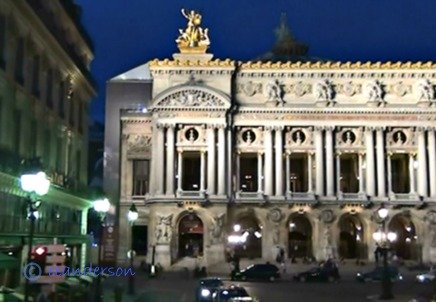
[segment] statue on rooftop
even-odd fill
[[[208,28],[204,29],[200,27],[202,19],[202,16],[197,12],[193,10],[188,12],[184,9],[181,10],[183,16],[188,20],[187,27],[183,30],[179,29],[180,36],[175,40],[181,53],[205,53],[210,44],[208,33]]]

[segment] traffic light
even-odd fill
[[[47,254],[48,250],[47,247],[43,246],[38,246],[40,247],[36,247],[32,253],[32,262],[33,262],[39,265],[39,266],[43,271],[44,272],[46,265]]]

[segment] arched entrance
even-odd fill
[[[262,227],[256,217],[252,215],[247,215],[237,219],[233,225],[228,238],[228,243],[235,253],[235,254],[241,258],[250,258],[250,259],[262,257]]]
[[[198,257],[203,255],[203,242],[204,228],[203,223],[199,217],[195,213],[191,213],[181,217],[178,228],[179,239],[178,252],[178,257]]]
[[[363,243],[364,235],[363,225],[357,214],[350,214],[348,213],[341,216],[338,223],[339,229],[339,257],[346,259],[361,259],[366,257],[366,254],[364,242]]]
[[[295,215],[291,216],[288,222],[288,258],[297,258],[312,257],[312,227],[310,222],[308,218],[304,215],[300,214]]]
[[[412,222],[410,218],[403,214],[398,214],[393,217],[389,223],[388,227],[388,231],[396,233],[397,237],[395,241],[390,244],[397,257],[404,260],[418,260],[420,251],[419,252],[417,241],[416,231],[414,223]]]

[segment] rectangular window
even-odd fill
[[[21,134],[21,112],[19,109],[15,109],[14,112],[14,119],[15,125],[14,123],[15,128],[14,135],[14,150],[19,154],[20,154],[20,150]]]
[[[50,69],[47,71],[46,84],[46,98],[47,106],[51,109],[53,109],[53,71],[54,70]]]
[[[240,190],[244,192],[257,192],[258,188],[258,161],[257,154],[241,154],[240,159]]]
[[[51,131],[47,129],[44,134],[44,152],[43,156],[44,160],[44,164],[48,166],[51,158]]]
[[[406,154],[394,154],[391,158],[392,180],[392,189],[394,193],[405,194],[409,193],[410,191],[409,165],[409,156]]]
[[[59,173],[63,171],[62,161],[63,157],[63,143],[61,138],[57,138],[56,141],[56,169]]]
[[[81,153],[79,149],[76,153],[76,172],[77,182],[80,183],[81,169]]]
[[[291,192],[304,193],[308,191],[308,158],[307,154],[303,153],[292,153],[290,156],[290,188]]]
[[[132,195],[135,196],[142,196],[146,195],[149,191],[149,181],[150,165],[150,161],[148,160],[134,160],[133,163],[133,190]]]
[[[73,98],[69,100],[69,122],[71,127],[74,127],[75,115],[75,98],[74,100]]]
[[[133,249],[136,253],[136,255],[147,255],[148,245],[148,226],[140,225],[134,225],[132,228],[132,236],[133,240],[132,245],[133,245]]]
[[[0,15],[0,67],[4,69],[5,69],[6,63],[6,19],[4,15]]]
[[[31,154],[29,154],[33,157],[37,156],[37,139],[38,133],[37,124],[35,120],[33,120],[31,121],[30,130],[30,139],[29,143],[31,150]]]
[[[58,105],[59,110],[59,114],[62,119],[65,117],[65,92],[66,94],[65,87],[65,81],[61,81],[59,84],[59,97],[58,95],[59,103],[59,107]]]
[[[340,182],[341,192],[348,193],[358,193],[359,189],[359,175],[358,154],[345,154],[340,157]]]
[[[184,152],[183,157],[182,169],[183,173],[182,178],[182,190],[189,191],[200,191],[200,152]]]
[[[24,84],[24,40],[23,38],[19,38],[17,42],[16,54],[15,67],[15,71],[14,73],[16,82],[22,85]]]
[[[81,133],[83,133],[83,102],[79,102],[78,105],[78,131]]]
[[[40,94],[40,60],[39,56],[35,56],[33,59],[33,63],[32,66],[33,70],[32,77],[32,93],[35,97],[39,98]]]

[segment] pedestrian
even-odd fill
[[[376,265],[377,267],[379,264],[379,258],[380,254],[381,250],[380,252],[380,248],[377,244],[377,246],[374,252],[375,259]]]

